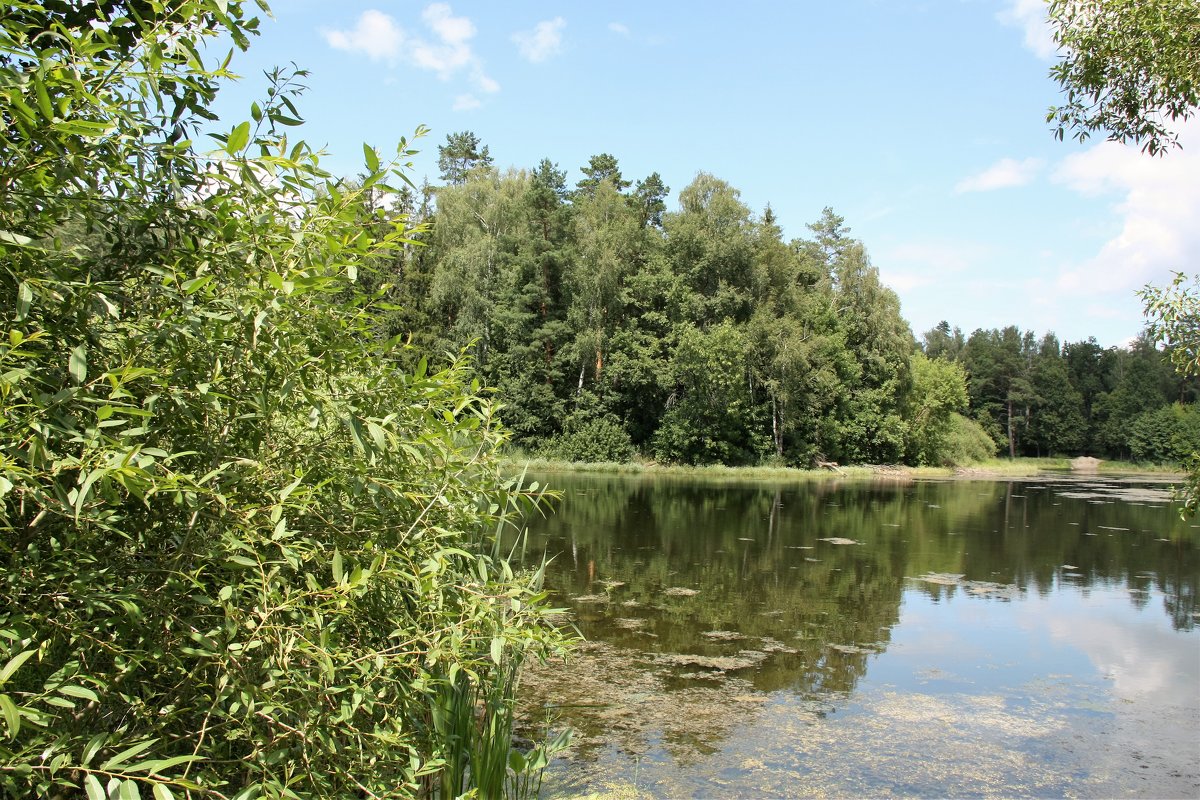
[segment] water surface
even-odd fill
[[[1165,486],[1132,479],[1053,476],[1042,479],[781,484],[632,476],[553,475],[546,479],[564,494],[557,513],[531,523],[530,550],[553,556],[547,581],[589,642],[570,661],[533,670],[523,688],[532,707],[552,706],[576,741],[547,777],[548,793],[675,797],[884,796],[1200,797],[1200,609],[1197,605],[1200,528],[1179,519]]]

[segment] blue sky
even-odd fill
[[[769,203],[790,237],[803,236],[825,206],[831,206],[865,245],[917,335],[944,319],[969,331],[1012,324],[1073,342],[1093,335],[1105,346],[1122,344],[1141,330],[1143,321],[1135,290],[1147,282],[1166,283],[1174,270],[1193,273],[1200,240],[1200,126],[1193,121],[1182,131],[1185,149],[1157,159],[1103,140],[1057,142],[1044,120],[1059,94],[1046,72],[1055,58],[1041,0],[891,0],[691,2],[329,2],[276,0],[259,36],[231,65],[245,79],[223,93],[216,107],[227,124],[243,118],[264,89],[263,70],[295,63],[311,72],[299,108],[307,120],[302,137],[329,150],[326,166],[345,175],[359,171],[363,141],[387,151],[419,125],[429,126],[412,178],[437,180],[436,149],[452,131],[471,130],[489,147],[498,167],[531,168],[546,156],[566,170],[573,185],[590,156],[607,151],[618,158],[625,178],[637,180],[657,170],[676,194],[703,170],[734,185],[757,214]]]

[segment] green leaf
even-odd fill
[[[94,774],[89,773],[85,778],[84,785],[87,794],[88,800],[106,800],[107,795],[99,781]]]
[[[367,168],[372,173],[379,171],[380,162],[379,157],[375,149],[364,142],[363,150]]]
[[[250,134],[250,121],[244,121],[233,128],[227,138],[224,150],[231,155],[236,155],[242,151],[249,142]]]
[[[77,384],[82,384],[86,381],[87,375],[87,348],[86,344],[80,344],[71,351],[69,359],[69,372],[71,376]]]
[[[342,583],[343,575],[343,564],[342,557],[339,551],[335,549],[332,559],[332,572],[335,583],[340,584]]]
[[[504,641],[502,637],[495,637],[491,640],[490,651],[490,655],[493,662],[498,665],[501,664],[502,653],[504,644]]]
[[[21,282],[18,287],[16,322],[24,322],[28,317],[34,295],[31,287],[25,282]]]
[[[118,796],[119,800],[140,800],[140,791],[138,783],[131,779],[127,779],[121,784]]]
[[[193,278],[184,282],[181,287],[185,294],[192,294],[202,288],[214,279],[214,275],[210,273]]]
[[[82,754],[80,763],[85,767],[108,740],[108,734],[101,733],[94,736],[85,747]]]
[[[155,800],[174,800],[174,796],[166,784],[156,783],[153,788],[153,793]]]
[[[8,695],[4,694],[0,694],[0,712],[4,716],[7,726],[10,740],[14,740],[19,732],[21,723],[21,718],[19,710]]]
[[[110,123],[105,123],[80,120],[63,120],[52,124],[53,129],[60,133],[87,138],[99,138],[110,132],[115,127]]]
[[[31,657],[38,651],[35,650],[26,650],[11,658],[0,671],[0,686],[3,686],[12,675]]]
[[[160,774],[172,767],[187,763],[204,760],[202,756],[196,755],[182,755],[165,759],[160,759],[150,760],[131,765],[125,769],[128,772],[147,772],[153,774]]]
[[[139,743],[128,748],[116,754],[106,761],[101,766],[101,770],[106,771],[113,771],[135,756],[143,752],[152,746],[157,740],[151,739]]]
[[[32,238],[6,230],[0,230],[0,242],[20,246],[27,246],[32,242]]]
[[[99,701],[97,694],[93,691],[85,687],[70,685],[57,687],[56,691],[61,694],[82,699],[86,699],[95,702]]]

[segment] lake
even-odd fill
[[[552,556],[546,581],[588,642],[568,661],[530,668],[521,689],[527,706],[574,730],[574,744],[547,771],[544,796],[600,793],[608,797],[951,796],[1200,797],[1200,553],[1200,526],[1179,519],[1166,484],[1135,478],[1058,475],[1019,479],[762,482],[671,477],[557,474],[537,477],[564,493],[555,514],[531,521],[526,554]]]

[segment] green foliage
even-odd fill
[[[365,273],[410,246],[421,230],[377,201],[412,152],[403,140],[391,160],[366,147],[363,180],[353,185],[330,179],[313,150],[285,135],[298,122],[293,77],[276,73],[266,101],[216,138],[217,152],[200,157],[189,140],[226,72],[203,66],[203,39],[224,32],[241,45],[255,25],[236,1],[138,3],[154,13],[123,16],[127,4],[95,4],[88,12],[107,24],[72,23],[41,5],[17,3],[0,27],[0,310],[9,328],[0,347],[0,682],[0,793],[12,797],[396,797],[461,785],[493,797],[543,760],[510,752],[511,693],[521,659],[559,646],[563,638],[544,621],[541,574],[515,575],[499,551],[497,534],[541,494],[499,474],[495,454],[507,437],[465,359],[433,370],[397,339],[380,339],[386,288]],[[493,733],[486,747],[449,735],[438,714],[449,691],[487,699],[459,713]],[[456,759],[463,750],[492,752],[492,761]]]
[[[962,466],[978,463],[994,457],[997,450],[996,440],[984,428],[979,422],[954,412],[949,419],[949,429],[946,433],[939,450],[939,459],[942,464],[950,466]]]
[[[1200,280],[1194,277],[1189,281],[1188,276],[1177,272],[1170,286],[1163,288],[1148,285],[1139,292],[1149,324],[1148,335],[1153,341],[1166,345],[1172,362],[1179,374],[1188,377],[1200,375]]]
[[[593,417],[580,419],[576,417],[568,420],[562,433],[550,440],[542,450],[545,457],[574,462],[601,462],[624,463],[636,457],[636,451],[628,433],[615,418],[607,417]]]
[[[1143,413],[1134,420],[1129,430],[1129,447],[1134,460],[1157,463],[1173,463],[1182,465],[1194,454],[1200,452],[1200,409],[1195,405],[1174,404]]]
[[[493,160],[486,145],[481,146],[479,138],[472,131],[463,131],[446,135],[446,145],[439,145],[438,150],[439,155],[438,164],[442,180],[452,185],[463,184],[472,171],[478,168],[486,168],[492,166]]]
[[[1047,119],[1056,125],[1056,134],[1060,140],[1069,129],[1081,141],[1097,130],[1106,132],[1111,140],[1138,143],[1152,156],[1178,144],[1178,136],[1171,128],[1191,117],[1200,103],[1200,3],[1195,0],[1050,0],[1049,13],[1062,60],[1050,69],[1065,95],[1065,104],[1050,109]]]
[[[1186,275],[1178,272],[1170,287],[1165,289],[1149,286],[1144,287],[1139,294],[1145,304],[1145,312],[1150,321],[1149,334],[1154,340],[1167,345],[1177,372],[1185,378],[1194,378],[1200,375],[1200,299],[1197,295],[1196,280],[1188,287]],[[1184,514],[1193,516],[1200,508],[1200,447],[1194,447],[1186,457],[1187,481],[1179,493],[1184,502]]]
[[[949,438],[962,425],[953,419],[968,407],[966,374],[961,366],[943,359],[931,359],[920,353],[916,353],[910,363],[913,385],[909,395],[907,451],[912,461],[919,465],[955,465],[948,452]]]
[[[765,441],[756,436],[752,405],[745,370],[745,341],[736,327],[728,321],[706,332],[690,327],[682,332],[671,363],[670,374],[673,401],[669,404],[653,444],[657,459],[692,464],[718,463],[728,465],[751,464],[757,462]]]

